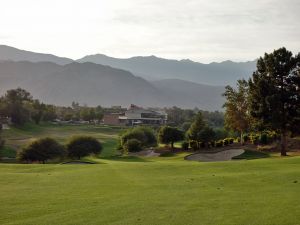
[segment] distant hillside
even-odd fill
[[[91,62],[123,69],[130,71],[134,74],[142,77],[148,80],[173,79],[178,79],[190,81],[198,83],[213,85],[228,85],[226,84],[234,85],[237,79],[246,78],[251,76],[256,67],[256,61],[242,62],[239,63],[230,61],[226,61],[219,63],[215,63],[205,64],[194,62],[190,60],[171,60],[160,58],[154,56],[144,57],[134,57],[126,59],[114,58],[101,54],[98,54],[85,57],[76,61],[81,62]]]
[[[48,62],[40,62],[36,63],[28,62],[17,62],[7,61],[5,62],[0,62],[0,91],[2,95],[8,89],[19,87],[29,90],[35,97],[40,99],[45,102],[61,105],[70,105],[73,100],[82,103],[90,105],[101,105],[105,106],[118,105],[127,106],[132,103],[143,106],[155,107],[174,106],[189,108],[198,107],[205,110],[220,110],[223,103],[221,94],[225,88],[197,84],[179,80],[169,80],[157,81],[152,83],[134,75],[130,72],[92,63],[71,63],[63,66]]]
[[[4,45],[0,45],[0,61],[12,60],[13,61],[20,61],[39,62],[52,62],[60,65],[64,65],[72,62],[74,60],[68,58],[60,57],[54,55],[48,54],[38,53],[22,50]]]
[[[205,105],[206,108],[211,109],[221,109],[225,101],[223,97],[221,97],[225,90],[224,86],[213,86],[200,84],[182,80],[174,79],[164,79],[166,80],[154,81],[152,82],[154,86],[162,91],[165,95],[170,96],[176,96],[177,103],[181,103],[181,107],[186,107],[188,108],[193,105],[195,106],[198,105],[200,106]]]

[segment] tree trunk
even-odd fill
[[[287,134],[285,129],[282,129],[281,132],[281,156],[287,156],[286,146],[287,144],[287,139],[286,141],[287,137]]]
[[[241,145],[244,145],[243,135],[243,131],[241,131],[240,137],[240,141]]]
[[[171,142],[171,149],[173,152],[174,148],[174,142]]]

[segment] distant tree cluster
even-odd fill
[[[23,89],[18,88],[16,89],[8,90],[5,95],[0,98],[0,117],[8,117],[14,125],[22,125],[27,122],[32,121],[38,124],[42,121],[52,121],[56,119],[67,121],[78,121],[80,120],[92,122],[93,121],[100,121],[103,117],[104,109],[100,106],[94,107],[82,106],[77,103],[73,102],[71,107],[64,107],[51,105],[42,103],[38,100],[33,98],[30,93]]]
[[[214,112],[204,111],[197,108],[193,109],[182,109],[175,106],[171,108],[166,108],[164,109],[168,115],[168,124],[171,126],[181,127],[179,128],[183,130],[187,131],[195,117],[196,117],[197,113],[201,112],[202,115],[204,120],[208,123],[208,125],[214,128],[222,128],[224,125],[224,114],[223,112],[215,111]]]

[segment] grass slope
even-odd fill
[[[80,225],[106,224],[115,225],[135,225],[139,224],[148,225],[180,225],[184,224],[195,225],[203,224],[244,225],[299,224],[300,216],[300,200],[299,196],[300,182],[300,157],[272,158],[258,160],[209,163],[203,163],[184,161],[182,155],[177,155],[173,157],[161,158],[149,158],[141,160],[137,158],[109,160],[98,160],[99,164],[89,165],[57,165],[51,164],[41,165],[37,164],[33,165],[0,164],[0,224],[45,225],[61,224]]]

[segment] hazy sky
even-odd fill
[[[181,59],[189,58],[193,60],[203,62],[222,61],[228,59],[238,61],[253,60],[265,52],[284,46],[295,53],[300,51],[300,0],[162,0],[25,0],[0,0],[0,43],[31,51],[51,53],[76,59],[88,54],[101,53],[117,57],[128,57],[136,55],[155,55],[168,58]]]

